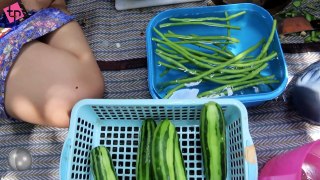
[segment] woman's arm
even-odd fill
[[[55,0],[21,0],[27,11],[34,10],[39,10],[44,8],[48,8],[54,1]]]
[[[67,9],[65,0],[54,0],[51,5],[51,7],[57,8],[63,11],[68,14],[70,14],[70,13]]]
[[[34,10],[39,10],[45,8],[51,7],[55,7],[63,10],[66,12],[67,12],[65,2],[64,0],[21,0],[22,3],[27,11]],[[12,4],[19,1],[20,0],[0,0],[0,16],[3,12],[3,8],[7,7]]]

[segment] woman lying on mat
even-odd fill
[[[69,127],[70,112],[75,103],[80,100],[86,98],[102,98],[104,87],[103,77],[100,71],[93,54],[80,27],[67,10],[64,0],[24,0],[15,4],[16,0],[0,0],[0,35],[3,30],[0,40],[0,88],[1,92],[0,99],[0,118],[12,118],[22,120],[30,123],[49,126],[60,127]]]

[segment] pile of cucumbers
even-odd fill
[[[175,126],[168,119],[161,121],[158,126],[153,119],[148,119],[143,122],[139,137],[140,139],[136,164],[136,179],[141,180],[186,180],[188,176],[186,171],[180,146],[179,139]],[[202,157],[205,171],[206,179],[211,180],[225,180],[227,175],[226,144],[225,121],[223,111],[219,104],[213,102],[209,102],[204,105],[201,112],[200,123],[200,139],[203,158]],[[98,146],[91,151],[90,160],[91,167],[95,180],[111,180],[118,179],[113,165],[111,157],[107,148],[103,146]]]

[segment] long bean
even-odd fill
[[[211,68],[213,67],[208,64],[203,63],[203,61],[207,61],[207,60],[189,53],[188,51],[189,51],[206,55],[205,53],[200,53],[202,52],[198,51],[175,44],[168,39],[166,39],[166,42],[155,38],[152,38],[153,40],[157,42],[162,43],[170,47],[177,52],[179,52],[188,60],[194,64],[200,67],[205,68]],[[211,56],[211,58],[216,58],[212,56]],[[161,34],[160,31],[159,33]]]
[[[251,55],[252,56],[248,56],[243,59],[253,59],[255,57]]]
[[[170,54],[163,51],[159,49],[156,49],[156,53],[160,53],[165,55],[174,59],[181,60],[185,59],[184,58],[180,56],[174,54]]]
[[[274,79],[275,76],[273,75],[269,76],[259,79],[256,79],[250,80],[246,82],[245,81],[239,82],[234,83],[226,85],[216,88],[214,90],[210,90],[212,91],[219,92],[228,87],[230,87],[242,85],[249,83],[251,83],[261,81]]]
[[[152,38],[153,41],[164,44],[171,48],[175,51],[180,53],[180,54],[188,59],[189,59],[189,55],[188,55],[189,53],[185,50],[179,46],[175,44],[165,37],[164,37],[162,33],[161,33],[156,29],[154,27],[154,30],[161,38],[165,40],[165,41],[155,38]]]
[[[268,81],[261,81],[256,83],[252,83],[241,86],[239,86],[235,88],[234,87],[234,91],[238,91],[243,89],[257,85],[264,84],[268,84],[277,83],[280,81],[276,80],[270,80]]]
[[[160,57],[169,62],[181,68],[185,71],[190,71],[184,66],[185,67],[180,66],[183,65],[180,63],[184,63],[187,61],[185,60],[176,61],[173,59],[177,58],[175,56],[168,54],[160,50],[156,50],[156,52]],[[256,67],[255,67],[252,65],[247,68],[239,69],[222,69],[218,72],[230,74],[237,74],[252,71],[258,68]],[[213,67],[209,65],[208,64],[208,69],[210,69]],[[266,61],[262,61],[258,63],[256,64],[260,64]],[[217,65],[221,64],[220,62],[219,64],[215,64]],[[193,73],[191,74],[195,74],[197,73]],[[192,72],[194,71],[193,69]],[[179,57],[178,59],[180,59]],[[205,65],[204,63],[203,65]],[[223,81],[222,83],[224,83]]]
[[[231,33],[230,28],[227,28],[227,36],[230,37],[231,37]],[[227,10],[225,13],[226,19],[229,17],[228,14]],[[226,24],[229,25],[230,25],[230,19],[227,19],[229,20],[225,20],[227,21]]]
[[[174,92],[186,86],[184,85],[186,84],[181,84],[177,86],[169,91],[166,95],[167,96],[162,97],[165,99],[167,99],[172,96]]]
[[[187,58],[187,57],[191,58],[191,62],[194,59],[196,59],[203,62],[212,63],[214,64],[214,62],[211,62],[207,60],[205,60],[202,58],[205,57],[206,57],[218,60],[227,61],[228,59],[215,55],[213,55],[201,52],[202,51],[199,51],[176,44],[173,42],[169,40],[168,41],[164,41],[156,38],[152,38],[152,40],[170,47],[175,51],[180,53],[181,54],[185,57]],[[203,56],[204,57],[201,57],[193,55],[195,54],[199,55]],[[182,52],[181,51],[182,49],[186,50]],[[194,53],[194,54],[192,54],[190,53]],[[171,44],[172,43],[174,44]]]
[[[217,79],[213,79],[209,78],[210,81],[222,84],[227,84],[240,82],[244,82],[253,78],[258,74],[269,65],[267,64],[263,64],[263,65],[256,69],[251,72],[245,76],[240,78],[241,79],[230,80],[226,82],[227,81]],[[188,82],[183,82],[183,79],[179,79],[181,80],[170,81],[166,83],[162,84],[165,86],[166,85],[179,84],[183,83],[187,83]],[[187,81],[190,82],[194,82],[199,80],[203,78],[205,77],[203,77],[193,81]],[[186,72],[188,71],[187,69]],[[190,77],[189,79],[191,79]]]
[[[216,80],[227,80],[236,78],[240,78],[245,76],[248,74],[244,73],[242,74],[236,74],[225,76],[219,77],[215,77]],[[224,84],[227,83],[226,81]]]
[[[256,66],[263,63],[267,62],[275,58],[276,56],[277,58],[277,52],[272,52],[271,54],[262,59],[258,60],[259,59],[255,59],[248,61],[244,61],[233,64],[230,66],[237,68],[242,68]],[[219,63],[221,64],[221,62],[216,62]]]
[[[186,40],[199,40],[197,41],[206,40],[228,40],[232,42],[236,43],[240,42],[239,39],[231,37],[225,36],[194,36],[182,35],[170,33],[167,33],[163,35],[168,38],[176,38]]]
[[[219,87],[208,91],[203,92],[198,95],[198,97],[204,97],[210,95],[218,94],[222,92],[225,89],[231,87],[229,88],[233,87],[240,86],[248,84],[254,84],[259,83],[263,84],[267,81],[273,81],[271,80],[275,77],[273,76],[268,76],[270,77],[266,77],[263,79],[257,79],[246,81],[239,82],[225,85]]]
[[[239,79],[233,80],[228,81],[228,83],[234,83],[239,82],[246,81],[253,78],[258,74],[269,65],[266,63],[264,64],[258,68],[251,72],[246,76]]]
[[[205,80],[212,82],[221,84],[225,84],[229,82],[225,81],[229,79],[239,78],[243,77],[247,75],[246,73],[242,74],[238,74],[232,75],[220,76],[223,75],[219,73],[215,75],[210,75],[203,78]],[[161,62],[158,62],[159,64],[163,66],[171,69],[176,70],[182,71],[192,75],[198,75],[200,72],[196,70],[185,68],[178,68],[174,66]],[[168,85],[164,83],[161,87],[167,86]]]
[[[255,61],[245,62],[241,64],[234,64],[234,66],[241,67],[246,67],[251,66],[258,65],[262,63],[267,62],[271,60],[277,56],[277,52],[272,52],[271,54],[260,60],[256,59]]]
[[[194,25],[200,25],[216,27],[223,28],[227,28],[240,30],[241,28],[239,26],[235,26],[223,24],[218,23],[206,22],[178,22],[174,23],[165,23],[160,25],[159,27],[162,28],[176,26]]]
[[[173,26],[196,25],[204,25],[227,28],[227,36],[214,36],[184,35],[176,34],[170,31],[164,34],[154,28],[155,33],[162,39],[153,38],[153,41],[157,42],[158,49],[156,49],[156,54],[167,63],[159,61],[159,65],[166,67],[165,71],[176,70],[189,74],[190,76],[162,83],[162,88],[172,85],[176,85],[174,88],[168,91],[164,98],[169,98],[176,90],[186,87],[186,83],[206,81],[221,84],[222,86],[199,94],[198,97],[202,97],[210,95],[225,94],[230,92],[225,89],[231,87],[234,92],[254,85],[277,83],[273,76],[264,77],[259,74],[268,66],[268,62],[277,56],[277,52],[272,52],[268,55],[268,50],[273,39],[276,29],[276,22],[274,19],[271,31],[266,43],[262,46],[261,51],[256,58],[247,56],[265,42],[263,39],[256,44],[236,55],[227,49],[228,44],[238,43],[239,39],[231,37],[231,29],[240,29],[240,27],[230,25],[230,20],[239,16],[245,13],[245,11],[229,16],[228,12],[225,12],[225,18],[216,17],[189,19],[191,18],[171,18],[171,22],[159,25],[160,28]],[[211,22],[203,22],[206,21],[216,21],[226,21],[226,24]],[[200,50],[197,50],[191,47],[182,44],[198,46]],[[201,51],[201,48],[211,51],[205,52]],[[191,66],[186,66],[189,61]]]
[[[198,71],[197,70],[186,68],[188,67],[182,68],[178,68],[176,65],[175,67],[173,63],[173,65],[164,63],[164,62],[159,61],[158,64],[161,66],[165,66],[163,67],[169,68],[173,70],[182,71],[188,73],[192,75],[194,74],[198,74]]]
[[[244,82],[247,84],[243,84],[245,85],[235,87],[228,85],[223,86],[224,88],[225,89],[229,87],[233,87],[232,89],[233,91],[237,91],[250,87],[257,85],[264,84],[268,84],[280,82],[277,80],[270,80],[266,79],[268,80],[256,80],[248,82]],[[173,93],[182,88],[185,87],[185,84],[179,84],[174,88],[169,91],[168,92],[163,98],[166,99],[170,98],[173,94]],[[212,90],[201,93],[196,97],[200,97],[198,98],[204,97],[210,95],[214,95],[218,94],[218,92],[213,90]],[[228,93],[226,91],[228,90],[225,90],[220,92],[220,96],[222,93],[224,94]],[[214,94],[215,92],[216,94]]]
[[[157,53],[158,57],[159,55],[160,57],[168,62],[173,64],[182,69],[185,71],[188,71],[192,74],[196,72],[191,72],[187,67],[180,63],[174,60],[169,57],[167,57],[161,54]]]
[[[185,59],[180,56],[178,56],[178,53],[176,51],[172,50],[170,50],[164,47],[159,44],[157,44],[159,48],[160,49],[156,49],[156,52],[159,52],[167,56],[178,60],[178,62],[182,63],[186,63],[189,62],[189,61]]]
[[[221,69],[220,72],[222,72],[236,74],[249,71],[256,69],[257,68],[249,68],[245,69]],[[207,68],[211,68],[212,66],[202,63],[198,63],[197,65],[201,65],[201,67]],[[184,67],[181,67],[179,64],[181,63],[177,64],[175,65],[177,65],[186,71],[193,72],[188,69]],[[242,79],[240,80],[246,80],[250,78],[252,76],[247,76],[249,77],[245,77]],[[226,82],[220,81],[220,82],[216,80],[215,82],[223,84],[227,83]],[[269,59],[267,59],[263,61],[258,63],[255,62],[253,63],[258,64],[266,61]],[[164,58],[164,56],[162,56],[160,57]],[[171,63],[174,61],[170,61]],[[255,64],[250,65],[252,66]],[[263,70],[265,68],[264,66]],[[196,74],[194,73],[193,73],[191,74]]]
[[[252,70],[253,66],[256,66],[263,63],[267,62],[271,60],[277,56],[277,54],[276,52],[272,52],[271,54],[264,58],[260,60],[256,59],[249,61],[241,63],[237,63],[230,65],[232,66],[231,69],[223,69],[219,72],[231,73],[233,74],[240,73]],[[158,53],[161,53],[166,56],[179,60],[178,62],[182,63],[186,63],[189,62],[189,61],[179,56],[172,54],[167,53],[158,49],[156,49],[157,54]],[[220,62],[209,59],[204,58],[206,57],[200,57],[199,60],[200,61],[208,63],[214,65],[218,65],[224,62]],[[208,66],[208,68],[211,68],[213,66]],[[238,68],[244,68],[242,69],[237,69]],[[245,68],[245,67],[249,67],[250,68]],[[235,67],[236,69],[234,69]]]
[[[215,17],[196,18],[172,18],[168,19],[171,21],[184,22],[193,22],[210,21],[228,21],[232,19],[236,18],[246,13],[246,11],[241,11],[241,12],[231,15],[225,18]]]
[[[266,84],[266,85],[268,84],[277,83],[280,81],[276,80],[269,80],[265,81],[261,81],[254,83],[249,83],[242,86],[240,86],[233,88],[234,93],[236,91],[237,91],[250,87],[257,85]],[[226,95],[228,92],[226,91],[224,91],[219,94],[223,94],[222,93]],[[200,97],[199,95],[198,97]]]
[[[214,41],[198,40],[182,40],[180,41],[174,41],[174,43],[179,44],[211,44],[215,45],[226,44],[233,44],[236,42],[232,42],[224,41],[225,42],[219,41]]]
[[[224,45],[221,49],[222,50],[227,52],[231,52],[228,50],[227,51],[227,46],[229,45],[225,44]],[[231,32],[230,28],[227,28],[227,36],[230,37],[231,37]],[[228,19],[226,22],[227,25],[230,25],[230,21]],[[225,17],[228,18],[228,13],[226,10],[225,15]],[[234,58],[234,53],[233,56]]]
[[[257,66],[251,66],[246,68],[240,69],[221,69],[220,72],[230,74],[236,74],[240,73],[249,72],[254,70],[257,69]]]
[[[160,77],[162,77],[167,74],[168,74],[171,69],[167,67],[166,66],[165,71],[164,69],[160,75]]]
[[[209,46],[201,44],[195,44],[198,46],[206,49],[211,50],[227,57],[230,58],[234,57],[234,55],[227,52],[214,47]]]
[[[227,48],[227,44],[228,46],[227,42],[225,45],[224,43],[224,47],[222,44],[213,44],[216,46],[220,48],[222,48],[220,49],[230,54],[234,57],[235,56],[234,53],[233,53],[229,50]]]
[[[180,69],[173,65],[164,63],[164,62],[159,61],[158,63],[160,66],[164,66],[165,67],[173,70],[177,70],[184,71],[183,69]]]
[[[159,61],[158,64],[161,66],[163,66],[174,70],[186,72],[190,74],[191,75],[196,75],[202,72],[200,70],[190,69],[189,67],[189,70],[193,73],[191,73],[187,71],[184,70],[186,69],[177,68],[176,66],[164,63],[164,62]],[[215,73],[217,74],[212,74],[209,76],[207,76],[209,79],[223,76],[223,74],[219,73]],[[246,75],[246,73],[243,74]]]
[[[200,61],[209,63],[213,64],[217,64],[215,62],[211,62],[207,60],[203,59],[203,57],[198,57],[194,55],[195,54],[214,59],[218,60],[227,61],[228,59],[221,57],[221,56],[209,54],[199,51],[183,46],[182,46],[178,44],[175,45],[180,46],[178,47],[182,48],[190,52],[190,53],[194,53],[194,54],[189,54],[190,57],[194,59],[196,59]],[[160,40],[158,40],[156,41],[164,44],[166,44],[168,43]],[[174,41],[173,43],[175,43]]]
[[[264,39],[260,41],[255,45],[249,48],[236,56],[228,61],[225,62],[211,69],[196,76],[195,77],[187,78],[175,81],[169,81],[168,84],[179,84],[183,83],[194,82],[200,80],[204,77],[213,73],[225,67],[242,59],[247,55],[253,51],[261,45],[264,41]]]
[[[173,50],[166,48],[160,44],[157,44],[157,47],[162,50],[168,53],[175,54],[177,54],[177,52]]]
[[[259,59],[267,53],[267,49],[268,50],[271,43],[274,37],[274,36],[276,29],[277,21],[275,20],[273,20],[273,24],[272,27],[271,32],[268,39],[266,43],[263,47],[260,54],[258,55],[257,59]]]
[[[237,63],[231,65],[230,67],[241,68],[255,66],[265,62],[267,62],[271,60],[276,57],[277,57],[277,53],[276,52],[272,52],[272,53],[264,58],[263,58],[259,60],[255,58],[255,59],[247,61],[240,61]],[[215,61],[212,59],[208,59],[206,58],[208,57],[212,57],[208,55],[204,55],[207,56],[207,57],[199,57],[201,58],[200,61],[209,63],[210,64],[218,65],[224,63],[222,62]],[[200,51],[199,54],[201,53]],[[185,59],[184,61],[186,61]]]
[[[206,57],[217,60],[226,61],[230,60],[229,59],[219,56],[211,54],[209,54],[199,51],[183,46],[180,47],[183,48],[189,52],[200,55]],[[196,59],[198,58],[193,56],[191,57],[194,57]]]
[[[187,68],[187,67],[180,63],[174,60],[169,57],[167,57],[161,54],[157,54],[163,59],[170,63],[171,63],[177,67],[171,67],[171,68],[176,70],[180,70],[184,72],[186,72],[192,75],[196,75],[199,74],[200,71],[195,70]],[[207,81],[208,80],[209,80],[213,82],[220,83],[224,83],[224,81],[216,81],[213,79],[208,77]],[[168,67],[170,66],[165,66],[167,65],[161,63],[160,61],[159,64],[164,65],[164,66]],[[166,86],[166,84],[163,85]]]

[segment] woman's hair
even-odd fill
[[[3,10],[4,8],[9,6],[10,5],[16,3],[14,2],[18,2],[18,0],[0,0],[0,16],[3,12]]]

